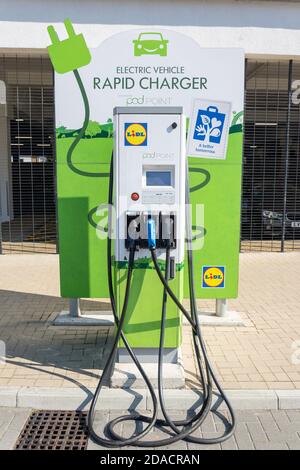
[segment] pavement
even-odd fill
[[[6,407],[4,408],[0,408],[0,450],[10,450],[14,448],[15,443],[27,420],[30,414],[31,410],[30,409],[10,408]]]
[[[203,334],[214,369],[237,411],[237,429],[233,438],[218,446],[201,446],[201,449],[300,449],[300,291],[299,287],[300,271],[300,252],[283,253],[242,253],[240,259],[240,280],[239,299],[229,300],[229,310],[239,311],[245,326],[203,326]],[[32,409],[86,409],[110,349],[113,328],[92,326],[60,327],[52,325],[57,313],[68,308],[68,301],[59,297],[59,272],[57,255],[26,254],[0,256],[0,272],[5,273],[0,280],[0,340],[6,348],[6,361],[0,365],[0,433],[0,449],[12,449]],[[119,415],[133,402],[139,404],[143,413],[150,413],[151,405],[148,395],[141,390],[129,392],[104,388],[101,406],[96,413],[96,428],[103,428],[106,422]],[[180,391],[168,390],[166,401],[175,416],[181,417],[196,384],[197,372],[189,327],[184,324],[182,354],[186,378],[185,389]],[[199,435],[211,437],[224,431],[224,422],[216,411],[210,414]],[[82,299],[82,310],[99,311],[109,311],[109,302],[105,299]],[[202,311],[213,311],[215,302],[199,300],[198,304]],[[186,450],[193,448],[192,444],[179,442],[169,448]],[[126,435],[132,433],[132,425],[128,423],[119,431]],[[152,439],[161,436],[161,431],[155,430],[150,434]],[[89,440],[88,449],[100,448]],[[227,412],[222,407],[222,415]]]
[[[94,388],[108,354],[112,337],[112,327],[60,327],[52,325],[57,313],[68,308],[68,301],[59,297],[59,279],[58,256],[49,254],[0,255],[0,272],[6,274],[0,278],[0,340],[4,341],[6,348],[6,362],[0,366],[0,387],[86,388]],[[217,374],[226,390],[300,390],[300,291],[299,287],[300,271],[300,252],[282,253],[242,253],[240,257],[240,279],[239,298],[229,300],[229,309],[240,312],[245,326],[235,327],[231,326],[203,327],[203,333],[209,354]],[[197,376],[189,326],[185,325],[183,329],[183,342],[182,349],[187,388],[194,388]],[[109,310],[109,302],[105,299],[83,299],[82,310]],[[214,310],[214,301],[198,300],[198,306],[205,311]]]
[[[234,436],[221,444],[207,445],[202,445],[180,441],[169,446],[160,447],[159,449],[194,450],[272,450],[292,450],[300,449],[300,411],[252,411],[236,411],[237,424],[237,428]],[[205,421],[204,425],[194,435],[200,437],[213,438],[222,435],[226,428],[226,419],[222,421],[217,413],[210,413]],[[102,430],[104,424],[120,415],[120,413],[116,413],[98,412],[95,421],[95,428],[98,433]],[[160,439],[167,437],[166,434],[156,429],[154,429],[149,436],[149,440],[154,439]],[[122,436],[129,436],[132,431],[132,424],[128,423],[123,425],[121,432]],[[88,450],[105,449],[89,440],[88,446]],[[173,417],[178,416],[178,419],[183,419],[187,416],[185,414],[176,412]],[[137,449],[137,447],[126,447],[126,449]],[[225,413],[225,418],[229,417]]]
[[[224,443],[216,445],[197,445],[181,441],[171,445],[159,448],[163,450],[213,450],[217,449],[248,450],[300,450],[300,410],[281,410],[271,411],[249,410],[249,411],[236,411],[237,427],[234,436]],[[32,410],[24,408],[0,408],[0,450],[7,450],[12,449]],[[211,413],[200,430],[194,435],[211,438],[220,435],[224,432],[226,425],[217,414]],[[101,432],[108,421],[127,412],[106,412],[96,412],[95,423],[96,432]],[[132,423],[125,423],[120,431],[123,436],[129,436],[132,431]],[[162,438],[163,433],[155,429],[149,434],[149,440]],[[87,450],[103,450],[104,448],[96,444],[89,439]],[[185,414],[176,412],[177,418],[184,418]],[[137,447],[128,447],[125,449],[137,449]]]

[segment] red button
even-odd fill
[[[137,201],[139,198],[139,194],[135,192],[134,191],[131,195],[131,199],[134,201]]]

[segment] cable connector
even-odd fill
[[[148,227],[148,246],[150,250],[156,248],[156,231],[155,222],[154,220],[150,218],[148,221],[147,225]]]
[[[60,41],[56,31],[52,25],[49,25],[47,29],[51,40],[52,44],[47,47],[48,53],[54,69],[56,72],[62,74],[73,71],[87,65],[91,62],[91,55],[84,38],[83,34],[76,34],[70,19],[65,19],[64,22],[65,27],[68,34],[68,38],[64,40]]]

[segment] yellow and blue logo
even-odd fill
[[[203,266],[202,269],[202,287],[205,288],[224,288],[225,286],[225,266]]]
[[[146,146],[147,144],[147,123],[125,123],[124,130],[125,139],[124,140],[125,146]]]

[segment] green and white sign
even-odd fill
[[[240,211],[240,189],[242,142],[242,124],[244,73],[244,55],[241,49],[206,49],[189,37],[172,30],[152,28],[123,31],[103,41],[96,49],[90,49],[90,62],[81,37],[75,35],[83,54],[78,58],[79,70],[75,69],[76,57],[72,58],[70,74],[64,65],[63,57],[59,56],[58,62],[64,73],[56,73],[55,85],[57,148],[58,206],[61,278],[61,294],[66,297],[107,297],[106,258],[106,240],[97,236],[96,228],[101,222],[96,210],[99,205],[107,202],[109,167],[112,149],[112,136],[113,130],[112,115],[114,106],[182,106],[186,116],[200,132],[197,140],[190,136],[190,176],[193,211],[197,204],[203,204],[204,217],[202,226],[193,225],[195,239],[203,238],[200,248],[195,251],[196,292],[199,297],[235,297],[237,293]],[[203,266],[226,266],[226,282],[221,290],[216,287],[202,288],[202,276]],[[197,122],[199,108],[206,110],[211,121]],[[215,153],[194,150],[199,144],[213,146]],[[227,116],[220,124],[220,114]],[[195,147],[192,152],[193,139],[197,141]],[[202,158],[192,158],[195,153]],[[219,116],[210,116],[213,111]]]
[[[107,121],[112,118],[112,111],[115,106],[133,105],[150,106],[182,106],[187,117],[191,116],[194,99],[213,99],[217,101],[231,101],[233,113],[241,111],[243,107],[243,76],[244,58],[242,49],[203,49],[191,38],[170,30],[148,31],[144,29],[127,31],[112,36],[95,49],[91,49],[91,63],[79,70],[90,103],[90,119],[106,129]],[[72,73],[56,76],[56,117],[58,126],[66,126],[71,129],[79,129],[83,121],[83,109],[77,84]]]

